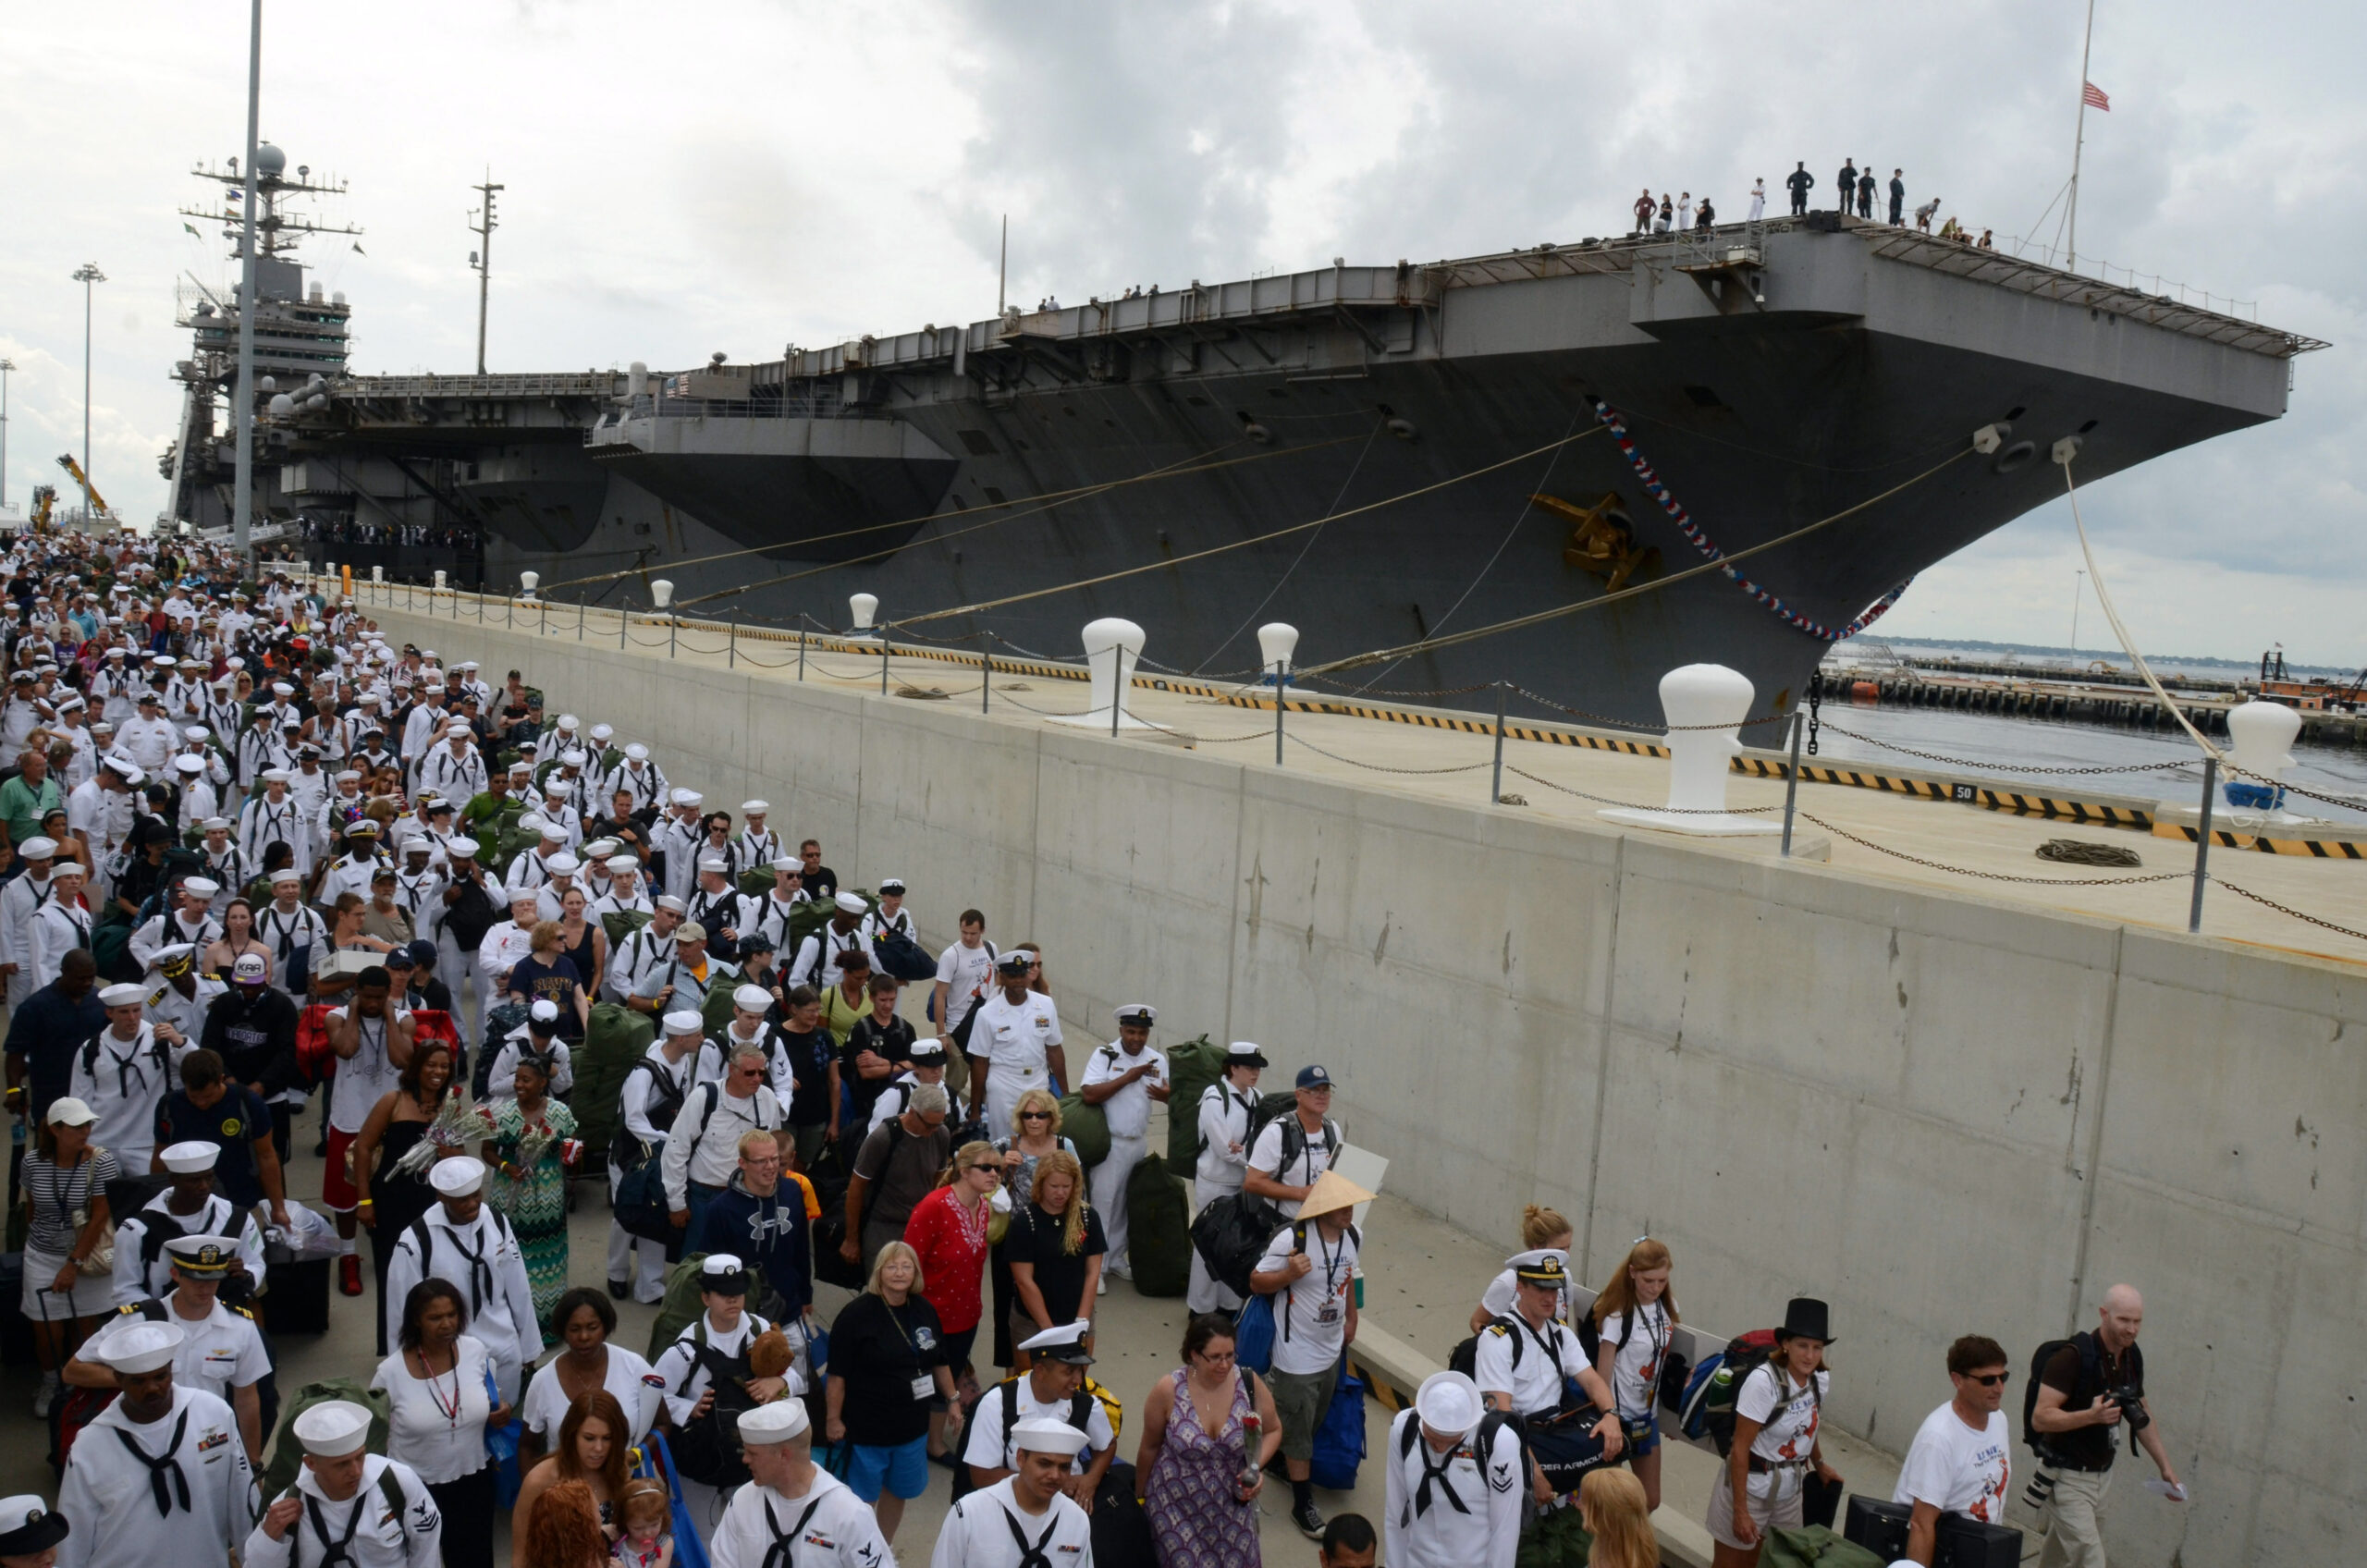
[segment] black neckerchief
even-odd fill
[[[484,1249],[472,1249],[462,1240],[460,1231],[446,1226],[444,1232],[469,1267],[469,1286],[471,1293],[471,1316],[472,1319],[481,1314],[486,1297],[494,1290],[496,1281],[490,1266],[484,1255]],[[429,1267],[433,1259],[422,1258],[423,1270]]]
[[[191,1509],[189,1487],[185,1474],[176,1455],[186,1430],[189,1413],[185,1408],[178,1415],[162,1456],[151,1457],[121,1426],[113,1429],[125,1450],[147,1467],[153,1500],[160,1517],[169,1518],[176,1505],[184,1513]],[[166,1479],[168,1475],[172,1483],[168,1489]]]
[[[1041,1535],[1031,1547],[1018,1517],[1006,1508],[1001,1510],[1014,1541],[1022,1550],[1017,1568],[1054,1568],[1046,1550],[1061,1522],[1056,1513]]]
[[[1443,1463],[1433,1465],[1430,1459],[1430,1447],[1426,1438],[1417,1431],[1415,1452],[1422,1465],[1422,1473],[1409,1512],[1401,1515],[1401,1527],[1427,1513],[1432,1502],[1431,1492],[1434,1482],[1446,1501],[1457,1512],[1467,1515],[1470,1512],[1453,1486],[1449,1472],[1463,1445],[1461,1441],[1450,1446],[1443,1457]]]
[[[794,1546],[823,1501],[823,1497],[817,1496],[810,1501],[786,1533],[780,1527],[768,1497],[763,1501],[765,1522],[773,1537],[772,1544],[761,1562],[760,1568],[794,1568]]]
[[[316,1568],[334,1568],[337,1564],[353,1562],[351,1544],[362,1516],[365,1505],[370,1503],[369,1489],[358,1485],[342,1536],[332,1541],[318,1500],[308,1493],[302,1498],[314,1533],[326,1550]]]

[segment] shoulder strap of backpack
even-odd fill
[[[405,1521],[409,1508],[409,1501],[390,1464],[380,1472],[377,1484],[382,1496],[399,1522]]]
[[[418,1260],[423,1275],[426,1274],[432,1260],[432,1244],[427,1219],[423,1217],[413,1222],[409,1229],[408,1233],[418,1252]]]
[[[1090,1416],[1096,1397],[1082,1385],[1071,1401],[1066,1419],[1068,1425],[1081,1432],[1088,1432]]]
[[[1018,1419],[1018,1393],[1020,1376],[1015,1375],[1001,1384],[1003,1427],[1002,1431],[1002,1453],[1014,1453],[1012,1433]]]

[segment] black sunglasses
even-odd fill
[[[1998,1387],[2007,1382],[2012,1375],[2009,1371],[2002,1371],[1993,1374],[1979,1375],[1966,1375],[1968,1379],[1985,1387]]]

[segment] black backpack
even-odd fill
[[[1007,1378],[986,1391],[965,1407],[961,1429],[961,1447],[965,1452],[976,1405],[991,1395],[1000,1395],[1002,1405],[1003,1427],[1006,1441],[1018,1418],[1018,1386],[1026,1374],[1021,1373]],[[1081,1432],[1086,1431],[1096,1396],[1083,1384],[1072,1397],[1063,1422]],[[950,1498],[957,1501],[975,1488],[968,1464],[956,1452]]]
[[[2106,1386],[2102,1366],[2101,1347],[2093,1330],[2083,1330],[2068,1338],[2043,1341],[2033,1354],[2024,1395],[2021,1438],[2042,1465],[2060,1467],[2065,1462],[2049,1439],[2051,1435],[2038,1431],[2032,1422],[2045,1368],[2062,1350],[2074,1349],[2079,1356],[2079,1382],[2074,1396],[2088,1390],[2103,1390]],[[2141,1388],[2144,1377],[2141,1349],[2132,1341],[2128,1354],[2128,1378]],[[2121,1425],[2128,1429],[2131,1456],[2138,1452],[2137,1429],[2125,1421]],[[2067,1398],[2066,1408],[2071,1408],[2071,1398]]]
[[[1284,1090],[1263,1095],[1250,1111],[1244,1145],[1245,1150],[1254,1150],[1265,1126],[1279,1120],[1282,1123],[1281,1152],[1277,1170],[1285,1170],[1306,1150],[1307,1134],[1295,1115],[1295,1092]],[[1336,1122],[1326,1117],[1321,1124],[1323,1147],[1335,1158],[1343,1140]],[[1278,1228],[1282,1217],[1278,1208],[1263,1198],[1251,1200],[1266,1206]]]
[[[706,1414],[696,1417],[683,1427],[672,1451],[682,1476],[722,1490],[750,1478],[736,1434],[737,1416],[757,1403],[744,1385],[751,1375],[745,1350],[737,1357],[727,1356],[708,1343],[704,1312],[691,1329],[693,1365],[706,1368],[714,1398]]]
[[[472,954],[482,943],[485,936],[504,916],[479,879],[461,881],[459,898],[445,909],[444,921],[465,954]]]
[[[1515,1444],[1520,1440],[1519,1425],[1510,1414],[1490,1407],[1483,1415],[1475,1435],[1468,1439],[1484,1476],[1487,1460],[1502,1430],[1510,1427]],[[1400,1464],[1412,1454],[1420,1437],[1421,1421],[1417,1418],[1403,1423],[1397,1437],[1397,1457]],[[1412,1501],[1409,1495],[1404,1505],[1400,1528],[1410,1525]],[[1451,1366],[1450,1370],[1461,1370],[1469,1375],[1469,1367],[1457,1368]]]

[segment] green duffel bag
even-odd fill
[[[1077,1092],[1073,1092],[1061,1097],[1058,1103],[1061,1114],[1060,1133],[1073,1142],[1081,1165],[1087,1170],[1094,1168],[1108,1157],[1110,1147],[1110,1136],[1105,1112],[1100,1106],[1087,1104]]]
[[[652,1328],[645,1355],[652,1364],[705,1311],[701,1292],[701,1270],[707,1254],[692,1252],[667,1268],[665,1291]]]
[[[732,1023],[734,1014],[733,994],[737,988],[740,976],[731,966],[711,960],[711,984],[702,1008],[703,1025],[709,1037],[725,1029]]]
[[[293,1486],[301,1472],[302,1444],[293,1434],[293,1423],[301,1413],[314,1405],[340,1401],[360,1404],[370,1410],[372,1417],[365,1443],[366,1452],[384,1457],[387,1449],[389,1403],[386,1395],[370,1390],[363,1382],[350,1378],[333,1378],[304,1383],[284,1401],[274,1431],[270,1459],[260,1480],[262,1497],[275,1500]]]
[[[589,1168],[596,1170],[616,1133],[620,1112],[619,1095],[624,1080],[656,1038],[656,1020],[618,1003],[603,1001],[591,1008],[584,1041],[570,1054],[575,1080],[570,1101]]]
[[[1204,1090],[1222,1081],[1227,1053],[1225,1047],[1213,1044],[1206,1034],[1167,1050],[1168,1074],[1171,1091],[1168,1106],[1167,1164],[1178,1172],[1195,1170],[1202,1146],[1197,1112]]]
[[[741,873],[738,883],[738,891],[746,896],[761,896],[770,891],[774,886],[775,875],[768,864],[761,867],[753,867]]]
[[[787,946],[784,950],[784,961],[805,938],[822,928],[836,912],[834,900],[815,900],[793,907],[789,918]],[[863,888],[840,888],[840,892],[853,893],[865,900],[868,913],[876,913],[878,906],[875,896]],[[851,934],[848,939],[851,945],[853,939]]]
[[[612,952],[633,933],[648,924],[653,917],[650,912],[634,909],[610,911],[601,916],[602,925],[609,942]]]
[[[1533,1525],[1520,1537],[1515,1557],[1515,1568],[1587,1568],[1593,1540],[1580,1520],[1578,1508],[1572,1507],[1544,1511]]]
[[[1885,1568],[1884,1559],[1872,1550],[1847,1540],[1822,1525],[1798,1528],[1775,1528],[1769,1530],[1760,1557],[1760,1568]]]
[[[1129,1176],[1125,1196],[1129,1224],[1129,1250],[1135,1291],[1142,1296],[1181,1298],[1188,1292],[1193,1244],[1190,1234],[1190,1216],[1184,1181],[1171,1173],[1167,1162],[1155,1153],[1143,1158]]]

